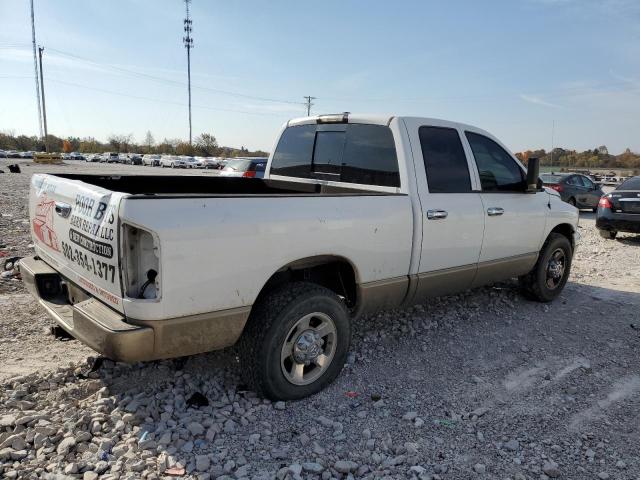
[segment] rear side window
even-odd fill
[[[460,193],[471,192],[471,186],[470,175],[467,161],[459,135],[457,130],[451,128],[431,127],[424,126],[419,128],[419,135],[429,190],[430,193]]]
[[[271,174],[346,182],[350,183],[396,187],[400,186],[397,156],[392,132],[388,127],[379,125],[350,124],[333,126],[327,125],[307,125],[288,127],[283,133],[274,153],[271,169]]]
[[[523,171],[512,157],[500,146],[494,141],[489,138],[479,134],[471,132],[466,132],[466,136],[470,144],[478,169],[483,191],[523,191],[526,184],[525,176]]]

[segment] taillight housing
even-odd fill
[[[245,171],[242,176],[246,178],[255,178],[256,174],[256,172],[254,171]]]
[[[613,206],[608,196],[604,196],[600,198],[598,205],[599,208],[607,209],[611,209],[614,207]]]
[[[160,287],[161,281],[159,258],[159,241],[157,235],[144,229],[128,224],[124,224],[122,230],[122,252],[123,256],[122,263],[123,268],[124,292],[127,297],[134,299],[158,300],[161,295]]]
[[[560,184],[553,184],[548,186],[550,187],[550,188],[558,192],[562,192],[564,189],[562,185]]]

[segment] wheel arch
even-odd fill
[[[343,256],[329,255],[317,255],[294,260],[281,267],[270,276],[258,294],[256,301],[274,289],[286,283],[298,281],[306,281],[319,284],[331,290],[344,299],[347,306],[352,311],[356,309],[360,298],[359,286],[360,282],[358,271],[353,262]]]
[[[574,235],[576,230],[571,224],[567,223],[559,223],[552,228],[545,239],[549,237],[553,233],[557,233],[562,235],[566,237],[569,241],[573,250],[575,250],[575,240]]]

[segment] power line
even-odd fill
[[[148,97],[124,93],[80,84],[52,78],[47,80],[51,82],[94,91],[129,98],[150,101],[156,103],[181,106],[187,106],[183,103],[164,100]],[[192,108],[199,108],[209,110],[245,114],[250,115],[267,116],[282,117],[287,115],[282,115],[273,113],[245,111],[241,110],[206,106],[194,104]]]
[[[114,65],[102,63],[53,48],[48,47],[49,50],[57,53],[63,56],[113,70],[140,78],[145,78],[170,85],[185,87],[185,82],[170,79],[144,73]],[[304,104],[301,102],[253,95],[236,92],[197,85],[192,85],[192,88],[235,97],[267,102],[299,105]]]
[[[184,30],[186,34],[183,38],[183,42],[187,52],[188,92],[189,127],[189,144],[192,145],[192,124],[191,101],[191,85],[190,62],[190,51],[193,47],[193,38],[191,37],[192,27],[192,21],[190,17],[189,5],[192,0],[185,0],[186,16],[184,20]]]

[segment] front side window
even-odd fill
[[[457,129],[449,128],[422,126],[419,130],[419,135],[429,190],[430,193],[462,193],[471,192],[471,184],[468,164]]]
[[[523,171],[513,158],[499,145],[494,141],[487,137],[473,132],[465,132],[473,153],[476,163],[481,181],[482,191],[492,192],[509,191],[524,191],[526,184],[525,176]]]
[[[398,163],[394,139],[391,130],[386,126],[378,125],[352,124],[331,126],[314,124],[288,127],[283,133],[274,153],[270,174],[296,177],[329,180],[359,184],[400,187]]]
[[[580,178],[581,178],[583,185],[589,189],[595,189],[595,185],[589,178],[585,176],[581,176]]]

